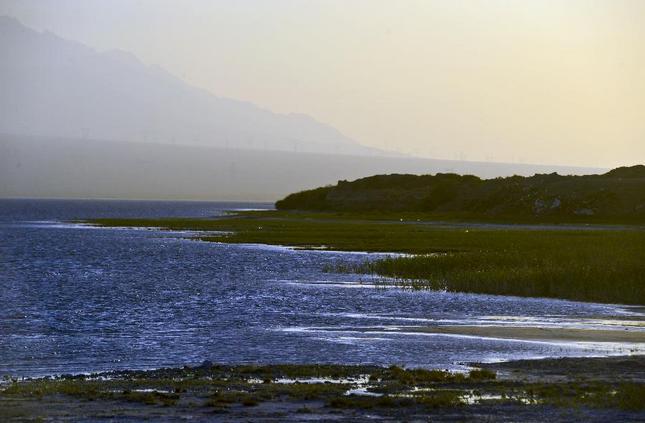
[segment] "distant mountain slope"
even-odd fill
[[[612,217],[645,219],[645,166],[618,168],[601,175],[563,176],[556,174],[539,174],[529,177],[516,176],[484,180],[472,175],[442,174],[417,176],[397,174],[372,176],[351,182],[341,181],[336,185],[292,194],[275,204],[278,209],[353,211],[419,211],[441,213],[465,213],[489,216],[495,216]]]
[[[598,169],[515,164],[466,162],[405,158],[256,150],[127,142],[31,137],[0,134],[0,197],[111,198],[249,200],[273,201],[290,193],[311,187],[334,183],[340,179],[354,179],[378,173],[414,173],[447,172],[473,173],[483,177],[518,174],[528,175],[536,172],[597,173]]]
[[[24,26],[12,18],[0,17],[0,127],[2,133],[55,137],[99,139],[226,147],[351,154],[372,154],[379,151],[359,145],[332,127],[318,122],[309,116],[298,114],[276,114],[249,103],[218,97],[187,84],[158,67],[145,65],[132,55],[121,51],[100,53],[82,44],[63,39],[49,32],[40,33]]]

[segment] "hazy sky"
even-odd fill
[[[277,112],[302,112],[333,125],[362,144],[402,151],[427,157],[605,166],[645,162],[645,1],[540,0],[490,1],[321,0],[281,1],[55,0],[1,0],[0,14],[16,17],[31,28],[45,29],[103,50],[117,48],[130,51],[148,64],[158,64],[189,82],[221,96],[247,100]]]

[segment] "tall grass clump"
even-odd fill
[[[645,304],[645,237],[642,233],[622,232],[553,232],[513,234],[501,232],[483,235],[491,239],[487,247],[469,249],[466,245],[464,251],[432,256],[394,257],[366,263],[354,270],[370,272],[407,281],[412,287],[489,294],[560,298],[596,302],[632,304]]]

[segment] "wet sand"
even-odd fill
[[[645,331],[639,329],[629,328],[618,330],[604,330],[557,328],[524,327],[486,326],[434,326],[432,327],[410,327],[400,328],[401,331],[410,332],[444,334],[472,336],[492,338],[528,340],[587,342],[609,342],[632,343],[645,343]]]
[[[442,325],[440,326],[392,326],[319,328],[324,331],[353,331],[367,333],[386,333],[427,334],[463,336],[496,339],[503,339],[523,341],[583,342],[590,343],[618,343],[641,344],[645,347],[645,331],[642,326],[637,325],[633,327],[623,327],[619,329],[592,329],[552,327],[518,326],[449,325]]]

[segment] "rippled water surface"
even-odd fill
[[[185,239],[191,234],[171,233],[155,230],[95,228],[68,223],[72,219],[98,217],[216,216],[226,209],[270,207],[265,204],[181,202],[0,200],[0,373],[23,376],[129,368],[147,368],[193,364],[206,360],[231,363],[324,362],[390,364],[454,368],[464,362],[529,357],[642,352],[639,344],[538,342],[405,332],[406,326],[428,326],[446,324],[587,327],[618,330],[640,325],[640,316],[634,311],[616,306],[549,300],[376,288],[368,276],[324,273],[323,266],[339,261],[361,261],[379,257],[371,254],[301,251],[257,245],[230,245]]]

